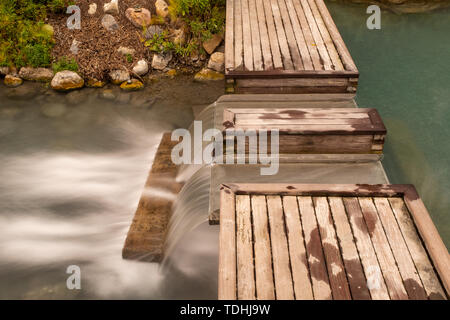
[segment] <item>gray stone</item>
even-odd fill
[[[104,28],[111,32],[119,29],[119,26],[116,20],[112,15],[107,14],[103,16],[101,23]]]
[[[34,81],[49,82],[53,77],[53,71],[49,69],[45,68],[34,68],[24,67],[20,69],[19,73],[19,77],[26,80],[30,81]]]
[[[126,18],[136,27],[141,28],[148,26],[151,24],[151,14],[149,10],[144,8],[128,8],[125,13]]]
[[[90,15],[94,15],[96,13],[97,9],[97,4],[95,3],[93,3],[89,5],[89,7],[88,14]]]
[[[118,69],[120,70],[114,70],[109,73],[109,75],[113,84],[120,84],[124,82],[129,80],[130,78],[129,72],[124,70]]]
[[[72,54],[77,55],[79,50],[79,45],[82,43],[80,42],[75,39],[73,39],[71,46],[69,50],[70,50]]]
[[[122,47],[122,46],[117,50],[120,54],[125,55],[134,55],[135,51],[135,49],[130,48],[126,47]]]
[[[149,69],[148,63],[143,59],[140,59],[133,68],[133,72],[140,76],[142,76],[148,73]]]
[[[212,54],[208,63],[208,68],[212,69],[219,72],[223,72],[224,70],[224,62],[225,58],[224,53],[218,52],[216,52]]]
[[[144,35],[145,39],[148,40],[153,39],[154,37],[154,35],[160,35],[163,33],[163,29],[160,26],[156,25],[152,25],[148,27],[147,27],[145,32]]]
[[[155,3],[156,12],[158,16],[165,18],[169,14],[168,5],[164,0],[157,0]]]
[[[208,54],[212,54],[215,50],[221,43],[223,39],[221,35],[217,34],[215,34],[208,40],[204,42],[203,43],[203,47]]]
[[[9,69],[11,68],[7,67],[0,67],[0,74],[1,76],[5,76],[9,73]]]
[[[61,91],[67,91],[80,88],[84,86],[84,80],[76,73],[72,71],[67,70],[63,70],[65,71],[58,72],[54,77],[51,82],[51,87],[56,90]]]
[[[12,88],[20,86],[23,82],[23,80],[19,77],[9,74],[5,76],[4,82],[5,86]]]
[[[107,3],[104,4],[104,12],[107,14],[112,14],[116,15],[119,14],[119,7],[118,0],[111,0],[111,2]]]
[[[173,57],[171,52],[167,53],[164,53],[156,54],[153,56],[152,65],[153,68],[159,70],[164,70],[172,59],[172,57]]]
[[[68,93],[65,97],[68,104],[74,105],[78,105],[82,103],[86,100],[87,96],[85,91],[83,90],[75,90],[77,91],[72,91]]]

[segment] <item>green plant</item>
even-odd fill
[[[170,10],[171,16],[180,16],[188,26],[195,37],[204,41],[209,39],[214,34],[223,32],[225,21],[225,8],[226,0],[172,0]]]
[[[64,57],[62,57],[56,62],[52,64],[52,68],[55,73],[60,72],[58,71],[68,70],[76,72],[78,71],[78,66],[77,62],[73,58],[69,60],[68,58]]]
[[[42,67],[48,67],[51,62],[51,50],[54,44],[51,36],[42,30],[43,23],[48,11],[55,12],[65,9],[64,8],[70,2],[66,0],[0,0],[0,66],[15,66],[19,68],[23,66]]]

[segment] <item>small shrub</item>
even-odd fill
[[[70,59],[70,60],[65,57],[63,57],[56,62],[52,64],[52,68],[55,74],[56,73],[65,70],[69,70],[75,72],[79,71],[78,70],[78,65],[74,58]]]

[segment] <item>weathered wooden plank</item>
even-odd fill
[[[412,257],[429,299],[446,299],[445,294],[433,267],[418,235],[416,229],[404,202],[402,198],[396,197],[394,198],[388,198],[390,203],[409,251]]]
[[[272,249],[273,265],[276,293],[276,298],[279,300],[293,300],[294,296],[292,278],[290,267],[289,253],[288,248],[283,215],[283,208],[280,196],[267,196],[267,202],[270,230],[270,234]]]
[[[269,41],[270,41],[271,52],[273,61],[273,65],[275,69],[283,69],[283,63],[280,49],[278,41],[278,37],[275,26],[274,19],[272,13],[271,5],[270,1],[266,0],[262,0],[264,8],[265,16],[267,25]]]
[[[244,62],[244,69],[250,71],[254,71],[253,58],[253,53],[252,36],[250,23],[249,0],[241,0],[242,8],[242,22],[243,40]]]
[[[304,70],[304,68],[298,45],[295,37],[287,7],[286,6],[285,0],[278,0],[278,5],[280,12],[281,18],[283,23],[287,41],[289,49],[294,66],[295,70]]]
[[[234,38],[235,36],[234,43],[234,70],[243,70],[244,66],[243,57],[243,40],[242,9],[241,0],[234,0]]]
[[[308,0],[311,10],[314,16],[319,30],[331,60],[333,64],[332,67],[335,70],[344,70],[344,68],[338,53],[330,36],[329,32],[327,28],[317,7],[315,0]]]
[[[364,125],[362,124],[370,125],[371,123],[369,119],[363,119],[359,118],[355,119],[341,118],[334,119],[328,118],[318,118],[302,119],[298,118],[288,119],[267,119],[262,116],[262,118],[253,118],[255,119],[247,118],[241,118],[237,117],[235,121],[236,125],[255,125],[259,124],[268,126],[269,125],[292,125],[290,126],[299,125],[307,125],[311,124],[318,125],[350,125],[357,124]]]
[[[287,11],[288,11],[290,17],[295,38],[302,60],[303,64],[303,70],[312,70],[314,69],[307,45],[297,16],[295,10],[292,0],[286,0]]]
[[[306,250],[303,235],[303,230],[301,224],[296,196],[287,196],[283,198],[283,205],[289,246],[289,250],[292,272],[292,277],[295,296],[296,300],[309,300],[313,299],[313,295],[306,254]]]
[[[284,70],[293,70],[294,67],[288,45],[286,35],[283,24],[277,0],[266,0],[270,1],[272,13],[276,28],[277,37],[284,65]]]
[[[223,187],[220,194],[221,200],[221,209],[220,207],[221,216],[219,244],[219,268],[218,291],[218,298],[222,300],[236,300],[236,237],[235,204],[235,195],[232,191],[225,187]]]
[[[355,300],[369,300],[371,297],[368,289],[366,280],[360,258],[356,246],[344,205],[341,197],[329,197],[328,199],[336,231],[337,237],[338,238],[347,275],[347,278],[351,292],[352,298]]]
[[[417,273],[417,271],[408,249],[402,235],[387,198],[383,197],[376,197],[373,198],[378,214],[398,267],[398,268],[403,279],[403,283],[410,299],[419,300],[426,300],[427,297],[420,278]]]
[[[331,36],[345,68],[346,70],[357,71],[357,68],[343,40],[329,12],[323,0],[316,0],[316,3],[319,10]]]
[[[234,12],[234,0],[227,0],[226,5],[226,20],[225,43],[225,69],[226,73],[229,70],[234,69]]]
[[[310,28],[316,45],[322,62],[325,70],[333,70],[332,63],[327,50],[323,41],[322,37],[318,28],[313,14],[309,5],[308,0],[300,0],[304,12]]]
[[[239,300],[255,300],[255,281],[253,259],[253,238],[252,234],[251,211],[250,196],[246,195],[236,195],[236,234],[237,266],[237,296]]]
[[[308,262],[310,270],[312,286],[315,300],[325,300],[332,299],[332,294],[330,285],[322,247],[313,204],[311,197],[305,197],[301,196],[297,197],[303,229],[305,237],[306,248],[308,257]]]
[[[263,61],[263,66],[264,70],[272,70],[274,66],[273,60],[272,59],[272,55],[267,27],[267,22],[264,10],[263,0],[256,0],[256,9],[258,21],[259,31]],[[280,61],[279,61],[282,67],[281,61],[281,57],[279,57]]]
[[[407,185],[404,195],[404,200],[407,207],[413,218],[415,224],[437,271],[446,291],[448,297],[450,295],[450,255],[437,230],[424,204],[417,193],[416,189],[411,185]]]
[[[389,300],[390,298],[380,266],[367,229],[357,197],[345,197],[343,200],[356,243],[359,252],[359,256],[362,264],[367,282],[367,286],[373,300]]]
[[[309,78],[293,78],[285,77],[287,78],[273,79],[236,79],[238,86],[245,88],[246,87],[264,87],[268,88],[275,87],[308,87],[312,86],[323,87],[328,87],[332,86],[341,87],[348,86],[349,80],[345,78],[319,78],[313,79]]]
[[[269,236],[268,222],[266,198],[265,196],[251,196],[251,200],[253,224],[254,246],[255,265],[256,285],[256,295],[258,300],[271,300],[275,299],[274,282],[272,267],[272,259],[271,246]]]
[[[391,299],[395,300],[402,299],[408,299],[408,295],[403,284],[403,282],[394,257],[390,247],[381,223],[378,217],[377,211],[371,197],[360,197],[359,201],[361,208],[375,251],[376,251],[379,263],[382,270]]]
[[[258,18],[256,8],[256,4],[255,0],[248,0],[249,4],[249,11],[250,25],[251,31],[252,43],[253,63],[255,71],[260,71],[264,70],[263,67],[263,61],[261,49],[261,41],[260,37],[259,30]]]
[[[337,242],[335,229],[334,228],[328,202],[326,197],[314,197],[313,200],[323,249],[328,268],[328,275],[333,297],[336,300],[350,300],[351,296],[344,265],[342,261],[340,250]]]
[[[298,0],[294,0],[294,7],[300,23],[300,25],[304,35],[308,51],[312,61],[315,70],[324,70],[323,65],[320,58],[314,39],[306,17],[303,8]]]

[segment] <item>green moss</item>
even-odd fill
[[[176,55],[180,57],[185,57],[190,55],[194,52],[199,50],[199,46],[194,40],[184,45],[176,44],[172,42],[169,38],[167,31],[165,31],[160,34],[155,34],[152,39],[146,41],[145,46],[149,48],[149,50],[153,52],[160,53],[172,52]]]
[[[56,73],[65,70],[69,70],[75,72],[79,71],[78,70],[78,65],[76,61],[73,58],[71,59],[70,60],[65,57],[63,57],[56,62],[52,64],[52,68],[55,74]]]
[[[0,66],[15,66],[19,68],[23,66],[42,67],[46,67],[50,66],[51,60],[51,52],[54,42],[51,35],[42,28],[48,12],[56,12],[64,10],[65,6],[70,2],[66,0],[0,0]]]

